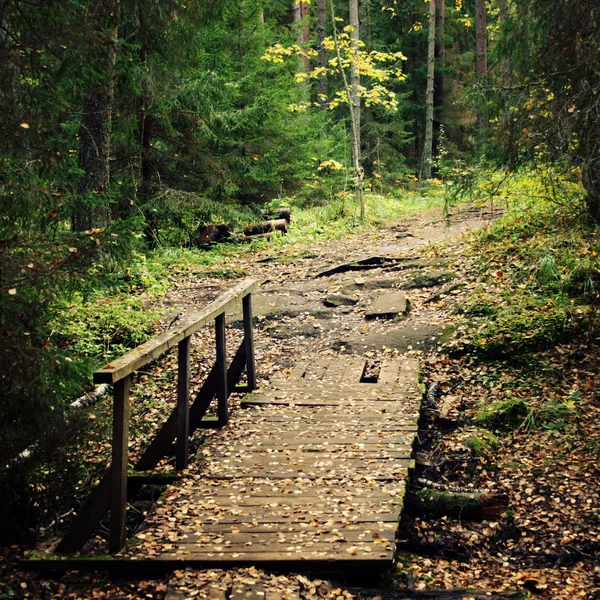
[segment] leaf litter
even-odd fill
[[[506,491],[511,497],[510,510],[496,522],[429,521],[425,519],[402,524],[400,536],[432,544],[439,556],[400,555],[397,582],[417,589],[444,588],[521,589],[542,598],[599,598],[598,548],[599,544],[597,449],[598,440],[597,349],[586,347],[583,361],[578,343],[560,345],[539,358],[557,372],[553,379],[544,370],[536,380],[521,371],[471,364],[468,357],[451,358],[443,353],[437,339],[427,352],[415,347],[407,351],[425,359],[425,382],[440,381],[443,397],[450,398],[450,414],[468,423],[475,418],[481,402],[503,398],[503,390],[526,397],[530,406],[547,404],[548,396],[560,403],[575,401],[576,417],[566,429],[523,426],[502,439],[496,453],[474,457],[463,444],[464,434],[461,427],[438,436],[436,449],[428,449],[440,465],[424,475],[448,485]],[[356,336],[359,346],[366,333],[386,331],[391,324],[383,321],[365,324],[363,314],[369,301],[365,273],[332,277],[323,289],[314,288],[312,276],[318,267],[365,256],[365,240],[359,237],[313,245],[311,258],[280,257],[279,261],[257,262],[246,257],[233,260],[231,265],[265,281],[261,293],[276,293],[288,287],[317,306],[322,296],[345,284],[355,288],[358,304],[322,319],[313,307],[296,315],[257,315],[257,359],[262,386],[277,374],[286,374],[300,357],[310,360],[313,355],[344,355],[347,345],[339,344],[340,334]],[[432,299],[432,290],[411,290],[410,327],[435,322],[454,325],[459,333],[468,331],[468,319],[456,314],[456,309],[479,284],[460,243],[447,243],[457,232],[438,227],[437,246],[427,245],[418,233],[432,230],[432,225],[412,224],[416,235],[398,244],[393,230],[381,231],[369,243],[375,254],[382,248],[391,253],[445,260],[464,286]],[[4,589],[15,589],[15,597],[164,598],[167,581],[114,583],[96,575],[69,575],[57,582],[33,576],[16,568],[14,560],[21,550],[14,548],[3,555],[1,565]],[[136,417],[145,425],[134,432],[131,450],[133,458],[174,404],[173,386],[174,358],[137,376],[132,423]],[[165,312],[173,306],[182,311],[219,295],[214,280],[194,279],[193,284],[166,295]],[[288,584],[302,598],[369,597],[308,578],[304,584],[295,576],[279,576],[283,592]],[[211,597],[200,595],[202,587],[232,577],[231,571],[176,572],[175,579],[189,588],[189,597]],[[213,357],[212,331],[203,330],[194,340],[197,371],[192,386],[198,386]],[[373,365],[400,352],[392,347],[361,348]],[[200,432],[204,449],[233,434],[229,432]],[[269,585],[273,576],[250,569],[247,575]],[[106,441],[93,448],[96,457],[108,456]],[[240,329],[230,328],[231,346],[241,338]],[[444,548],[464,550],[444,559]],[[387,277],[391,274],[375,269],[368,276]],[[404,273],[393,273],[398,282],[391,285],[399,287]],[[252,259],[268,258],[270,249]],[[280,338],[281,327],[293,333]],[[189,518],[182,512],[171,518]],[[103,542],[99,537],[96,548],[101,549]]]

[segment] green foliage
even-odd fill
[[[571,194],[559,199],[547,198],[547,188],[529,176],[507,182],[511,195],[526,192],[528,196],[538,192],[542,197],[522,199],[501,219],[477,236],[473,243],[473,252],[478,256],[477,267],[481,277],[481,285],[471,293],[462,311],[473,319],[469,335],[464,338],[462,347],[471,349],[479,358],[504,357],[516,360],[533,351],[551,346],[580,330],[592,337],[596,336],[595,307],[600,269],[598,232],[580,224],[570,198],[577,197],[579,191],[575,185],[565,185],[564,190],[571,190]]]
[[[598,173],[600,172],[599,118],[600,98],[600,38],[597,25],[600,18],[600,9],[596,3],[573,0],[532,1],[514,4],[500,32],[501,43],[497,47],[498,56],[503,66],[504,76],[497,93],[497,142],[504,150],[504,160],[514,165],[523,160],[550,161],[567,173],[574,167],[580,171],[582,183],[586,190],[585,211],[593,223],[600,222],[600,194]]]

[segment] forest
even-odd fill
[[[567,419],[584,393],[597,411],[596,374],[600,265],[600,4],[578,0],[236,0],[0,0],[0,446],[0,540],[20,550],[59,530],[98,475],[98,459],[105,459],[110,420],[108,407],[73,410],[73,403],[92,390],[92,372],[169,327],[179,316],[160,300],[195,277],[227,288],[231,281],[253,273],[252,258],[276,252],[282,265],[316,257],[314,246],[351,237],[367,257],[372,240],[404,219],[435,209],[439,220],[449,219],[464,206],[504,217],[463,250],[486,284],[465,287],[468,324],[442,351],[486,373],[484,379],[547,376],[526,357],[576,340],[571,364],[553,355],[557,372],[569,368],[589,375],[581,392],[575,384],[551,410],[527,407],[518,392],[493,415],[480,412],[470,420],[493,432],[517,418],[517,432]],[[576,552],[597,567],[600,539],[593,535]],[[484,435],[470,449],[478,462],[495,445]],[[544,594],[543,581],[524,578],[518,588]],[[436,353],[429,361],[445,371],[449,366]],[[597,456],[590,450],[589,470],[597,475]],[[16,588],[0,582],[0,597]],[[588,525],[597,535],[598,519]]]

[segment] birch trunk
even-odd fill
[[[360,33],[359,10],[359,5],[358,0],[350,0],[349,7],[349,12],[350,26],[352,27],[351,38],[351,47],[352,55],[350,79],[350,86],[351,96],[350,101],[351,107],[353,162],[356,190],[360,206],[360,218],[364,221],[365,215],[365,209],[363,183],[364,175],[362,170],[361,155],[361,109],[360,86],[360,76],[358,64]]]
[[[436,37],[435,54],[434,87],[434,127],[433,150],[433,156],[439,156],[438,150],[443,119],[444,97],[444,76],[443,69],[445,61],[446,50],[445,43],[445,0],[436,0]]]
[[[430,4],[429,11],[428,52],[427,74],[426,107],[425,138],[424,144],[421,172],[421,179],[426,180],[431,178],[432,168],[433,137],[434,95],[435,50],[436,28],[436,0],[429,0]]]
[[[317,0],[317,35],[318,57],[318,64],[320,68],[325,69],[327,68],[327,61],[326,50],[324,45],[324,41],[326,36],[326,0]],[[321,109],[326,108],[327,84],[327,78],[326,73],[319,75],[317,86],[318,98]]]
[[[482,85],[487,76],[488,72],[487,57],[487,20],[485,0],[476,0],[476,75],[478,80]],[[481,106],[478,110],[477,121],[477,125],[479,130],[488,128],[488,123],[487,116]]]

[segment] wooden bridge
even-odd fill
[[[393,564],[395,535],[403,500],[422,394],[418,381],[418,363],[407,357],[384,361],[376,377],[365,377],[366,360],[350,356],[299,363],[287,377],[271,381],[269,386],[253,392],[256,383],[252,333],[251,293],[257,283],[243,282],[202,311],[95,374],[95,381],[114,383],[113,464],[72,527],[57,546],[55,555],[38,562],[38,568],[157,568],[254,566],[295,570],[322,567],[387,569]],[[125,548],[125,523],[127,499],[145,479],[128,476],[127,434],[129,387],[132,373],[177,344],[179,351],[178,406],[134,468],[148,475],[176,440],[177,470],[188,468],[188,436],[204,424],[203,417],[215,395],[218,401],[218,426],[231,425],[199,452],[198,460],[162,496],[152,514]],[[217,361],[191,407],[189,403],[189,337],[214,318],[216,325]],[[110,549],[117,556],[82,560],[68,554],[80,550],[108,509],[111,515]],[[242,301],[245,338],[228,368],[225,352],[225,313]],[[250,392],[230,423],[227,398],[245,368]]]

